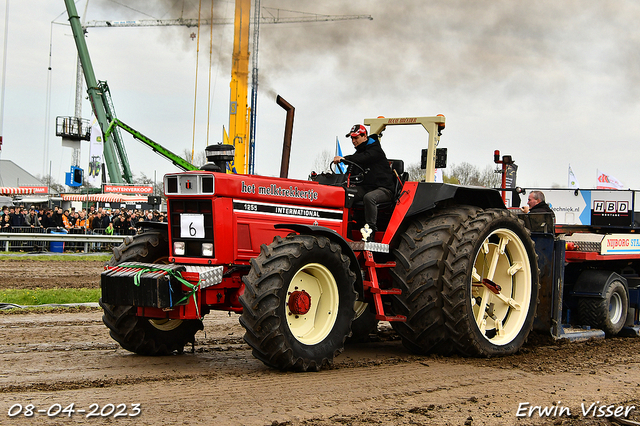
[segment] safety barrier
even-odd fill
[[[68,231],[63,228],[47,228],[15,227],[9,232],[0,232],[0,247],[3,247],[4,251],[45,251],[56,252],[83,251],[86,253],[92,251],[109,251],[113,246],[121,244],[128,235],[105,235],[105,230],[101,229],[91,230],[77,229]]]

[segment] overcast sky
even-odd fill
[[[274,101],[277,93],[296,107],[290,177],[305,179],[323,150],[333,150],[338,135],[345,155],[354,150],[344,135],[352,125],[371,117],[431,116],[442,113],[448,118],[440,146],[448,148],[450,165],[468,162],[483,169],[493,162],[493,150],[512,155],[519,167],[518,184],[525,187],[566,186],[569,163],[583,188],[595,188],[597,168],[607,172],[632,189],[640,189],[640,175],[636,167],[640,124],[640,31],[640,3],[633,1],[578,0],[546,1],[455,0],[432,2],[424,0],[359,0],[345,1],[262,0],[262,6],[329,15],[357,14],[372,15],[373,21],[366,20],[268,25],[261,26],[259,60],[260,80],[256,143],[256,173],[279,175],[285,113]],[[197,98],[195,94],[197,44],[189,36],[196,29],[183,27],[89,28],[87,41],[97,78],[109,82],[118,118],[176,153],[222,141],[222,126],[228,127],[228,114],[232,25],[213,27],[213,59],[209,67],[209,28],[201,28]],[[33,174],[49,174],[62,183],[71,165],[71,148],[63,148],[55,133],[55,116],[74,115],[76,52],[63,0],[10,1],[9,11],[2,158],[13,161]],[[85,20],[166,19],[198,16],[198,0],[90,0]],[[387,156],[415,164],[427,142],[424,129],[389,127],[382,140]],[[133,173],[159,177],[178,169],[135,140],[124,137]],[[214,1],[216,17],[233,18],[233,1]],[[209,137],[207,142],[207,90],[212,94]],[[82,167],[88,170],[88,144],[83,145]],[[6,2],[0,5],[3,38]],[[85,100],[82,115],[89,119],[90,106]],[[82,15],[87,1],[81,0],[75,5]],[[209,15],[210,3],[204,0],[203,14]],[[194,143],[194,100],[196,107]]]

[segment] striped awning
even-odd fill
[[[117,203],[137,203],[148,202],[148,196],[129,196],[118,194],[63,194],[61,198],[65,201],[85,201]]]
[[[7,187],[0,187],[0,195],[17,195],[30,194],[34,194],[34,189],[32,188]]]

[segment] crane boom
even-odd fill
[[[166,26],[175,26],[198,27],[198,19],[194,18],[177,18],[175,19],[154,19],[132,20],[114,20],[102,21],[94,20],[88,21],[82,26],[86,28],[127,27]],[[373,20],[372,15],[331,15],[309,14],[305,13],[302,17],[290,17],[279,16],[280,9],[262,8],[266,10],[274,10],[279,12],[270,16],[262,16],[258,19],[260,24],[276,24],[335,21],[352,20],[360,20],[362,19]],[[227,25],[234,24],[234,19],[226,18],[220,18],[218,19],[200,19],[200,25]],[[251,25],[256,22],[255,18],[251,20]]]

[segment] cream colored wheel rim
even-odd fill
[[[355,314],[354,320],[358,319],[364,313],[368,310],[368,303],[356,300],[354,304],[354,308]]]
[[[306,345],[313,345],[321,342],[327,337],[333,328],[338,315],[339,301],[338,287],[332,274],[325,266],[315,263],[305,265],[295,274],[288,287],[285,305],[286,320],[292,335],[300,342]],[[310,297],[310,310],[304,314],[298,315],[292,314],[288,307],[289,297],[295,291],[305,291]]]
[[[161,331],[169,331],[173,330],[177,328],[182,324],[182,320],[178,319],[149,319],[150,324],[157,329]]]
[[[178,319],[148,319],[149,323],[155,328],[161,331],[171,331],[177,328],[182,324],[182,320]],[[169,264],[168,258],[167,256],[163,256],[155,260],[151,263],[158,264]]]
[[[529,257],[523,242],[513,231],[506,229],[499,229],[494,231],[484,240],[476,257],[472,274],[472,296],[471,301],[475,322],[482,335],[494,345],[505,345],[511,343],[519,334],[522,329],[527,318],[531,302],[531,286],[532,274]],[[482,283],[486,279],[498,285],[500,289],[496,295],[488,286]]]

